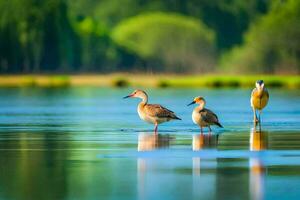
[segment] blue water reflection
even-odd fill
[[[270,103],[263,113],[261,130],[252,128],[252,113],[249,103],[250,90],[236,89],[210,90],[206,89],[149,89],[150,102],[160,103],[175,111],[184,120],[166,123],[159,126],[159,135],[154,135],[152,126],[141,121],[136,112],[137,101],[124,101],[120,98],[133,89],[131,88],[120,89],[102,88],[83,88],[56,89],[24,88],[0,89],[0,199],[297,199],[300,194],[300,113],[299,90],[271,90]],[[208,107],[216,111],[225,129],[214,128],[212,134],[205,133],[201,135],[198,127],[194,125],[191,119],[191,108],[185,106],[190,99],[200,95],[206,97]]]

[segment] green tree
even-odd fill
[[[67,6],[65,0],[47,0],[43,1],[35,0],[25,0],[21,1],[15,0],[10,1],[0,0],[0,65],[3,72],[21,72],[54,71],[65,69],[71,69],[71,67],[76,67],[80,62],[78,58],[80,55],[77,41],[78,39],[70,25],[67,12]]]
[[[70,1],[69,5],[72,10],[79,15],[84,16],[88,16],[110,28],[112,28],[123,20],[147,12],[172,12],[197,18],[204,22],[207,26],[215,31],[217,47],[220,53],[236,44],[242,43],[242,34],[248,29],[248,25],[253,21],[261,14],[265,13],[268,9],[269,1],[261,0],[250,0],[246,1],[236,0],[228,0],[224,1],[212,0],[163,0],[122,0],[122,3],[118,0],[103,0],[99,1],[93,0],[78,0]]]
[[[134,70],[139,66],[156,66],[150,69],[163,71],[164,66],[168,67],[167,71],[213,70],[212,66],[216,55],[218,56],[232,46],[241,42],[242,34],[248,27],[249,23],[268,9],[268,1],[262,0],[251,0],[247,1],[233,0],[222,1],[212,0],[167,0],[163,1],[159,0],[47,0],[0,0],[0,71],[5,73],[36,72],[106,71]],[[160,55],[145,56],[121,45],[110,35],[121,22],[150,12],[163,13],[170,13],[181,22],[177,24],[170,19],[169,24],[163,21],[159,23],[160,19],[154,18],[164,30],[156,31],[156,39],[162,37],[163,44],[168,44],[171,49],[160,47],[158,52],[164,52]],[[191,41],[198,37],[196,33],[199,29],[208,30],[210,37],[207,52],[203,51],[204,43],[198,39],[205,38],[205,34],[201,35],[196,41],[200,44],[199,49]],[[168,41],[173,38],[178,39],[177,47]],[[193,20],[198,25],[184,25],[186,19],[188,24]],[[185,70],[183,66],[190,67]],[[187,35],[186,39],[181,35]],[[183,15],[187,17],[177,17]],[[145,30],[143,35],[147,34]],[[179,48],[180,44],[184,46]],[[167,37],[168,33],[171,37]]]
[[[162,65],[168,71],[203,71],[212,70],[215,60],[215,37],[214,32],[199,20],[194,18],[176,14],[155,12],[157,13],[149,13],[136,16],[123,21],[112,30],[112,39],[119,45],[136,54],[146,61],[147,64],[151,69],[156,70],[162,69]]]
[[[300,1],[294,0],[290,0],[286,1],[274,1],[271,8],[270,12],[266,15],[262,17],[255,23],[251,27],[245,36],[245,43],[232,49],[232,51],[222,57],[221,65],[225,68],[231,71],[241,72],[264,73],[280,73],[285,72],[289,73],[293,72],[298,73],[300,72],[300,14]]]

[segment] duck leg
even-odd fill
[[[256,110],[257,109],[253,108],[254,120],[253,121],[255,126],[256,126],[258,122],[257,113],[256,115]]]
[[[258,121],[260,126],[261,122],[261,114],[262,110],[261,103],[261,97],[259,103],[260,103],[259,116]]]
[[[208,126],[209,130],[209,134],[211,134],[211,130],[212,131],[210,126]]]
[[[157,134],[158,126],[158,124],[156,122],[155,125],[154,133]]]
[[[200,128],[200,133],[203,134],[203,129],[201,125]]]
[[[259,116],[258,121],[260,125],[261,123],[261,116],[262,110],[259,110]]]

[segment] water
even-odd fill
[[[300,198],[300,90],[270,90],[270,103],[263,112],[261,130],[252,128],[252,112],[249,106],[250,90],[230,89],[215,90],[195,89],[148,89],[151,103],[159,103],[176,112],[183,120],[166,123],[159,126],[159,135],[153,135],[153,126],[141,121],[136,113],[137,99],[122,100],[132,89],[90,88],[41,89],[36,88],[10,89],[0,89],[0,199],[129,199],[296,199]],[[185,106],[195,97],[200,95],[206,97],[208,107],[217,113],[225,129],[214,128],[212,134],[199,135],[199,128],[192,123],[191,114],[193,108]]]

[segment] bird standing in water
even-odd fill
[[[202,134],[203,132],[203,127],[208,127],[210,132],[211,132],[210,124],[211,125],[216,125],[220,127],[223,127],[219,122],[218,118],[216,114],[210,110],[205,108],[204,107],[206,103],[205,99],[202,97],[195,97],[193,101],[189,104],[187,105],[189,106],[193,104],[199,104],[199,106],[194,109],[192,115],[192,119],[194,123],[200,126],[201,132]]]
[[[250,99],[251,106],[253,110],[254,116],[254,122],[255,126],[259,121],[260,124],[260,120],[262,109],[267,105],[269,98],[269,94],[267,90],[264,86],[264,84],[263,80],[258,80],[256,83],[256,88],[254,88],[251,94],[251,101]],[[257,117],[256,110],[260,111],[259,112],[259,118]]]
[[[129,95],[124,97],[124,99],[130,97],[139,98],[143,100],[139,103],[137,110],[140,118],[146,122],[154,124],[155,126],[154,132],[157,133],[158,124],[172,120],[181,120],[180,118],[175,115],[175,113],[162,106],[158,104],[148,104],[148,96],[145,91],[140,90],[136,90],[130,94]]]

